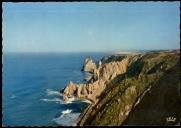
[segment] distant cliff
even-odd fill
[[[169,92],[172,83],[176,92],[176,98],[175,103],[177,106],[179,101],[178,98],[179,91],[180,62],[179,64],[180,57],[180,53],[177,51],[159,51],[155,52],[151,52],[139,54],[131,54],[117,55],[107,56],[102,58],[99,63],[94,63],[90,57],[86,59],[83,66],[82,71],[90,72],[92,75],[90,79],[84,84],[77,84],[70,82],[62,91],[66,100],[69,97],[76,96],[77,98],[89,100],[93,102],[86,108],[77,121],[77,125],[129,125],[133,124],[146,125],[151,123],[157,125],[162,124],[167,125],[168,123],[166,119],[168,115],[176,117],[174,124],[177,124],[179,120],[179,116],[178,109],[175,108],[173,112],[168,113],[166,109],[159,111],[159,109],[156,109],[161,116],[151,116],[154,118],[146,118],[149,120],[140,122],[145,118],[136,119],[134,112],[135,112],[143,101],[152,90],[154,90],[153,93],[157,94],[157,103],[161,102],[161,97],[159,100],[159,95],[161,95],[163,99],[164,93]],[[152,105],[152,109],[159,107],[159,105],[154,104],[154,99],[147,101]],[[167,91],[163,91],[160,88],[159,93],[154,89],[160,86],[163,85]],[[142,108],[147,111],[142,112],[139,110],[139,114],[144,115],[150,110],[143,106]],[[160,104],[160,108],[164,108],[165,103],[172,104],[172,102],[168,102],[166,98],[164,103]],[[162,121],[158,122],[158,118],[162,118]],[[169,78],[174,75],[174,80]],[[169,94],[166,95],[169,97]],[[172,99],[170,96],[170,100]]]

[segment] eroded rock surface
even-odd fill
[[[159,107],[153,103],[154,100],[151,102],[147,100],[143,102],[152,90],[152,88],[160,87],[160,85],[163,81],[163,87],[168,88],[164,90],[169,90],[170,86],[166,86],[174,84],[178,86],[178,89],[180,89],[178,77],[180,76],[180,72],[175,72],[180,69],[178,62],[179,62],[180,53],[177,51],[159,51],[157,52],[150,52],[142,54],[130,55],[115,55],[103,57],[101,60],[101,65],[97,66],[90,58],[86,59],[83,68],[83,70],[88,72],[92,74],[86,83],[78,84],[70,82],[67,85],[61,92],[64,94],[65,100],[69,97],[74,96],[81,99],[87,99],[93,102],[82,113],[77,121],[77,125],[83,126],[86,125],[122,125],[125,120],[125,124],[129,125],[129,122],[137,124],[141,124],[143,123],[131,114],[138,111],[137,115],[142,114],[143,120],[145,113],[152,114],[151,112],[147,112],[141,113],[143,111],[138,107],[143,108],[147,101],[149,105],[152,104],[150,109]],[[178,106],[178,99],[173,100],[169,94],[169,98],[165,99],[164,103],[168,106],[169,101],[166,99],[172,99]],[[148,120],[144,125],[151,124],[161,124],[161,121],[156,122],[156,123],[152,120]],[[157,98],[157,103],[162,103],[162,99]],[[175,111],[169,113],[175,113],[179,110],[175,107]],[[170,72],[169,79],[165,76]],[[158,94],[163,93],[162,91],[157,89],[158,90]],[[159,97],[155,91],[154,92],[155,97]],[[165,114],[167,109],[163,109],[163,113]],[[175,75],[174,80],[170,77]],[[164,107],[166,106],[161,104],[160,106]],[[171,106],[175,106],[171,102]],[[166,120],[165,119],[164,115],[163,118],[162,120]],[[174,90],[175,93],[177,90]],[[176,68],[172,67],[176,66]],[[169,80],[169,82],[166,81]]]
[[[121,59],[117,57],[116,59],[114,56],[109,56],[111,57],[106,59],[112,60],[108,63],[106,60],[106,63],[104,63],[98,66],[98,68],[97,68],[95,63],[90,58],[86,58],[83,67],[84,71],[91,73],[92,73],[92,76],[87,83],[83,84],[79,84],[73,83],[71,82],[67,84],[63,91],[64,97],[66,97],[74,96],[78,98],[88,99],[94,102],[96,102],[97,101],[99,96],[105,88],[107,83],[116,77],[117,75],[125,73],[128,65],[129,63],[130,56],[121,57]],[[64,98],[66,99],[68,98]]]
[[[84,71],[88,72],[93,73],[95,69],[96,70],[97,69],[96,65],[90,57],[89,57],[85,59],[82,69],[82,71]]]
[[[122,69],[123,73],[118,74],[112,79],[110,79],[110,82],[106,83],[106,87],[99,96],[99,100],[94,104],[89,105],[81,115],[77,121],[77,125],[83,126],[88,125],[109,125],[113,126],[137,124],[142,125],[170,125],[169,122],[166,122],[167,117],[171,116],[176,117],[176,121],[171,124],[176,125],[179,120],[179,107],[174,108],[173,106],[179,106],[179,102],[178,97],[176,99],[176,93],[170,93],[173,92],[177,92],[180,88],[177,89],[176,86],[179,85],[179,75],[180,77],[179,68],[179,59],[180,53],[173,51],[170,52],[152,52],[145,54],[141,54],[133,56],[128,59],[128,64],[125,69],[126,70],[124,73],[124,68],[118,64]],[[100,75],[100,78],[105,79],[109,81],[111,74],[114,76],[109,68],[105,68],[105,72],[102,68],[104,75]],[[110,62],[106,61],[107,62],[103,64],[109,65],[115,68],[116,63],[123,63],[125,58],[120,61],[111,61],[115,59],[106,58],[106,60],[111,60]],[[164,98],[166,94],[170,98]],[[154,102],[153,94],[156,97]],[[171,90],[171,86],[176,89]],[[165,77],[169,75],[169,78]],[[164,90],[170,90],[167,92]],[[147,96],[151,94],[153,96]],[[173,100],[175,102],[169,102]],[[162,110],[158,110],[161,108],[162,106]],[[156,90],[153,88],[158,88]],[[153,111],[155,113],[152,115]],[[162,87],[162,89],[158,89]],[[174,78],[170,77],[173,76]],[[139,117],[140,119],[136,118]]]

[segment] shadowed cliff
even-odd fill
[[[63,91],[65,95],[73,95],[79,98],[88,98],[93,101],[82,113],[77,121],[77,125],[117,125],[174,125],[178,124],[179,118],[180,105],[179,101],[180,77],[180,53],[177,51],[158,51],[156,52],[148,52],[143,54],[131,55],[115,55],[103,58],[101,67],[97,66],[96,68],[90,68],[92,66],[83,66],[85,67],[89,67],[93,74],[92,78],[85,84],[79,85],[73,84],[71,85],[73,89],[70,89],[69,84]],[[173,122],[173,118],[166,120],[169,117],[173,117],[177,119]],[[84,95],[82,97],[78,94]],[[97,89],[92,89],[91,87],[95,88]],[[97,65],[95,64],[89,64],[92,65]]]
[[[180,121],[181,104],[180,99],[180,92],[179,88],[180,84],[180,64],[179,61],[176,65],[164,73],[163,75],[152,89],[147,93],[136,107],[132,110],[127,118],[123,123],[123,125],[174,125],[172,124],[178,125]],[[173,120],[170,119],[173,117]]]

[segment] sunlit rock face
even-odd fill
[[[142,54],[120,57],[119,56],[113,57],[104,57],[102,60],[102,65],[98,69],[98,74],[97,72],[98,79],[91,83],[90,81],[90,86],[94,85],[97,89],[99,91],[93,91],[95,98],[97,95],[97,103],[89,105],[81,115],[77,121],[77,125],[83,126],[88,125],[102,125],[100,126],[109,125],[113,126],[126,125],[178,125],[180,117],[180,108],[179,110],[180,102],[180,96],[178,92],[180,92],[180,87],[177,85],[180,85],[180,52],[176,51],[154,51]],[[171,122],[167,121],[168,117],[173,117],[175,120]],[[102,88],[97,88],[101,85],[97,81],[101,80],[103,81]]]
[[[96,102],[97,101],[99,96],[102,92],[106,86],[106,83],[110,81],[116,77],[117,75],[125,73],[129,62],[130,57],[126,57],[123,59],[118,58],[118,59],[113,56],[111,56],[107,58],[110,62],[109,63],[106,59],[105,62],[102,64],[101,62],[97,68],[96,65],[91,58],[86,58],[84,63],[83,66],[83,70],[84,72],[88,72],[92,74],[90,78],[86,81],[88,82],[84,84],[78,84],[70,82],[67,85],[63,90],[64,97],[65,96],[75,96],[78,98],[88,99],[94,102]]]
[[[111,80],[117,76],[117,75],[122,74],[126,72],[129,61],[129,59],[127,56],[126,58],[120,61],[114,62],[116,61],[112,61],[108,63],[102,65],[102,66],[99,71],[100,77],[99,75],[100,79],[103,79],[103,81],[106,81]]]
[[[82,71],[93,73],[95,69],[96,70],[97,69],[96,65],[90,57],[89,57],[85,59],[82,69]]]
[[[163,105],[166,104],[170,104],[169,99],[177,103],[179,98],[172,99],[171,95],[175,94],[174,97],[178,97],[177,93],[180,89],[178,86],[180,81],[179,78],[180,71],[179,62],[180,53],[173,51],[169,52],[165,52],[150,52],[142,54],[132,55],[115,55],[103,57],[100,62],[98,66],[90,58],[86,59],[83,67],[86,69],[83,71],[89,72],[91,76],[86,83],[78,84],[70,82],[61,92],[64,94],[65,100],[69,97],[74,96],[81,99],[87,99],[91,101],[91,103],[80,116],[77,121],[77,125],[122,125],[127,124],[130,122],[134,123],[147,124],[152,123],[153,119],[158,120],[158,117],[164,121],[155,122],[155,124],[168,124],[164,122],[166,117],[165,113],[168,113],[167,108],[169,105]],[[163,107],[162,111],[157,115],[156,114],[147,119],[149,120],[140,123],[137,117],[142,111],[139,107],[149,111],[141,113],[140,118],[144,118],[141,121],[144,120],[146,114],[152,114],[150,111],[154,111],[158,106]],[[169,110],[169,114],[177,113],[178,109],[174,108],[172,112]],[[145,104],[149,104],[150,108],[144,108]],[[133,110],[139,114],[134,117]],[[170,106],[179,105],[177,104],[172,104],[172,102]],[[156,98],[151,99],[149,98],[155,96]],[[161,100],[159,95],[163,95]],[[165,94],[169,98],[165,99]],[[157,102],[157,105],[152,103]],[[150,93],[153,96],[149,96]],[[157,87],[160,88],[162,89],[157,89]],[[161,117],[158,115],[162,115]]]

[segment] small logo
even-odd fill
[[[175,122],[176,120],[176,118],[174,117],[167,117],[166,120],[168,122]]]

